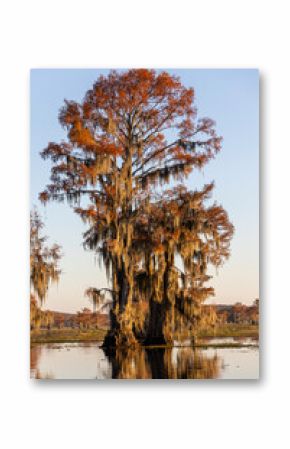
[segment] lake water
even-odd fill
[[[257,379],[259,375],[259,350],[256,339],[240,339],[238,343],[243,346],[237,348],[225,347],[213,348],[209,347],[195,348],[188,346],[150,349],[140,348],[136,350],[119,350],[112,354],[106,354],[98,342],[69,343],[39,344],[31,347],[31,377],[39,379],[179,379]],[[228,344],[234,343],[238,341],[229,337],[222,339],[207,339],[205,344]]]

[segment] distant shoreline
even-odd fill
[[[30,340],[31,344],[46,343],[57,343],[90,342],[102,342],[108,329],[93,329],[83,330],[71,328],[54,329],[56,328],[48,330],[42,329],[35,331],[31,331]],[[259,339],[259,325],[229,324],[224,324],[211,329],[208,329],[198,332],[198,338],[203,340],[202,342],[197,342],[195,346],[212,346],[219,346],[219,344],[211,344],[203,341],[210,338],[224,338],[228,337],[237,338],[250,338]],[[226,346],[233,347],[237,347],[241,346],[239,342],[227,343]],[[226,344],[222,344],[223,348]]]

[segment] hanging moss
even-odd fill
[[[195,168],[201,169],[221,148],[221,138],[216,134],[214,121],[207,119],[197,119],[192,89],[185,88],[177,77],[172,76],[165,72],[157,73],[153,70],[138,69],[120,73],[113,71],[106,77],[101,76],[87,93],[82,103],[66,101],[59,115],[60,124],[67,130],[67,140],[59,144],[50,142],[41,154],[44,159],[50,158],[52,163],[51,182],[40,196],[43,203],[50,200],[67,201],[89,226],[84,236],[84,248],[96,251],[100,261],[104,266],[113,291],[111,341],[118,345],[136,345],[150,328],[151,307],[160,312],[160,331],[167,340],[171,340],[177,326],[190,326],[197,322],[201,303],[206,297],[203,280],[210,263],[218,267],[229,255],[229,245],[233,230],[225,212],[220,206],[204,207],[212,191],[213,184],[206,185],[200,192],[190,192],[183,186],[177,186],[168,191],[164,190],[166,184],[184,180]],[[170,141],[166,140],[164,130],[170,130],[177,135]],[[175,265],[177,257],[182,258],[183,272],[179,271]],[[91,292],[93,300],[98,301],[95,292]],[[153,193],[156,186],[162,194]],[[45,273],[40,277],[45,284]]]
[[[46,244],[47,237],[43,236],[41,232],[44,225],[37,210],[33,210],[30,215],[30,282],[32,291],[37,297],[41,305],[44,301],[46,297],[48,289],[51,283],[57,283],[60,276],[59,261],[61,257],[61,247],[55,244],[49,247]]]

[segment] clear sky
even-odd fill
[[[215,180],[214,200],[223,205],[235,227],[235,234],[232,242],[230,259],[217,271],[212,271],[213,278],[210,284],[215,287],[216,295],[210,302],[219,303],[233,303],[239,301],[250,304],[259,294],[259,74],[257,70],[238,69],[169,69],[170,73],[178,75],[185,86],[194,87],[199,117],[208,116],[216,121],[218,134],[224,136],[222,151],[199,172],[194,171],[185,183],[191,189],[199,188],[205,183]],[[44,308],[63,311],[75,311],[89,304],[84,297],[84,290],[89,286],[101,287],[106,285],[106,278],[93,253],[84,250],[82,246],[82,234],[86,229],[81,220],[70,207],[64,204],[51,203],[43,207],[38,200],[38,193],[43,190],[49,181],[50,163],[41,159],[39,152],[51,141],[57,142],[65,138],[65,133],[58,122],[58,113],[64,99],[80,101],[99,75],[108,73],[110,70],[90,69],[35,69],[31,73],[31,205],[37,206],[45,222],[45,233],[50,236],[49,243],[56,242],[61,245],[64,255],[61,261],[62,274],[59,284],[51,287]]]

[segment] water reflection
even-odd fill
[[[81,343],[41,344],[31,347],[31,377],[39,379],[176,379],[211,379],[218,378],[237,379],[241,378],[249,379],[258,377],[258,348],[254,346],[247,340],[247,347],[235,348],[204,348],[182,347],[148,349],[144,348],[124,350],[119,350],[105,354],[98,343]]]
[[[140,348],[137,350],[118,350],[114,353],[108,354],[108,358],[112,367],[112,378],[117,379],[208,379],[218,377],[219,371],[219,359],[215,353],[213,356],[208,356],[202,353],[201,349],[194,349],[190,347],[183,347],[181,348],[153,348],[155,349]]]

